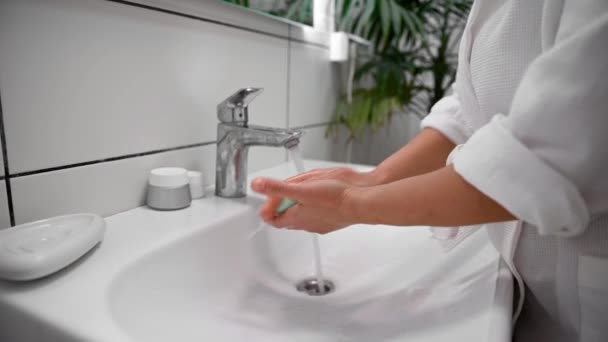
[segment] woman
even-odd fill
[[[518,282],[519,303],[515,309],[515,341],[608,341],[608,0],[479,0],[474,3],[460,46],[458,71],[453,94],[439,101],[422,123],[423,130],[416,138],[369,173],[359,173],[349,169],[314,170],[283,182],[257,178],[252,184],[253,190],[269,197],[260,214],[270,225],[326,233],[357,223],[405,226],[421,225],[453,227],[483,224]],[[282,197],[293,198],[300,203],[278,218],[273,213]],[[447,157],[453,150],[452,164],[445,166]]]

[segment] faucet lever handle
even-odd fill
[[[248,104],[263,91],[263,88],[243,88],[238,91],[220,103],[217,108],[218,119],[224,123],[240,123],[244,125],[248,123]]]

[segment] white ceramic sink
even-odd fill
[[[314,274],[311,239],[309,233],[270,229],[259,230],[257,211],[262,199],[251,196],[243,200],[229,200],[210,197],[194,202],[190,208],[173,212],[158,212],[140,208],[108,218],[106,239],[98,250],[72,268],[44,280],[27,284],[0,283],[0,341],[67,341],[71,340],[126,341],[363,341],[510,341],[511,279],[482,230],[450,252],[444,252],[425,227],[357,226],[320,237],[325,275],[336,284],[335,292],[319,297],[309,296],[294,289],[297,282]],[[291,174],[290,168],[286,165],[260,173],[281,178]],[[307,168],[336,165],[323,162],[306,161]]]

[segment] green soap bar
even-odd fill
[[[297,204],[297,202],[288,198],[283,198],[281,202],[275,211],[276,216],[277,215],[280,215],[287,211],[290,208]]]

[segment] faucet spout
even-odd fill
[[[246,196],[246,190],[248,151],[250,146],[266,146],[283,147],[289,149],[298,146],[302,132],[298,130],[248,125],[248,105],[263,89],[254,87],[241,89],[223,101],[218,106],[218,118],[220,122],[217,127],[216,176],[216,185],[215,190],[216,196],[232,198]]]
[[[236,129],[233,131],[241,136],[242,143],[247,146],[253,146],[257,145],[290,148],[299,144],[299,140],[302,134],[300,130],[266,127],[249,125],[248,127],[244,127],[241,129]]]
[[[247,188],[246,184],[247,176],[248,151],[250,146],[262,146],[283,147],[289,149],[294,147],[299,144],[302,132],[298,130],[248,125],[249,126],[243,126],[236,124],[220,123],[218,126],[218,132],[216,166],[216,185],[215,192],[217,196],[232,198],[245,196]]]

